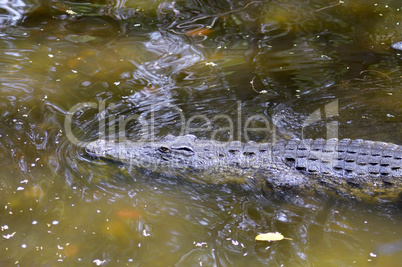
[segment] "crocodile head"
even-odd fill
[[[159,141],[148,142],[140,142],[124,141],[120,142],[101,140],[90,142],[85,149],[90,156],[106,159],[143,168],[156,170],[157,168],[184,169],[194,165],[196,159],[196,155],[193,142],[197,138],[193,135],[189,135],[177,137],[169,135]]]
[[[402,41],[398,41],[400,42],[397,42],[391,45],[391,47],[392,49],[402,51]]]

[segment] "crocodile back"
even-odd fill
[[[278,157],[282,154],[282,160],[288,165],[294,166],[299,171],[312,175],[319,175],[336,177],[346,179],[348,183],[359,185],[362,179],[368,179],[371,181],[378,181],[387,185],[391,185],[402,177],[402,146],[397,145],[390,143],[371,141],[359,139],[354,140],[346,139],[328,139],[330,140],[318,139],[314,140],[310,139],[298,140],[294,139],[275,144],[273,148],[273,154]]]

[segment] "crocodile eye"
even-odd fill
[[[164,153],[169,151],[170,150],[166,147],[162,147],[164,146],[161,147],[158,149],[159,151]]]

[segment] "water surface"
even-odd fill
[[[128,139],[153,138],[190,132],[204,139],[268,141],[293,137],[320,137],[361,138],[402,144],[401,54],[391,49],[389,45],[402,39],[399,23],[402,19],[400,1],[349,1],[345,2],[280,0],[273,1],[189,1],[166,2],[155,1],[5,1],[1,2],[0,77],[0,222],[2,238],[0,245],[0,262],[2,266],[53,266],[57,265],[158,266],[398,266],[401,260],[401,203],[374,199],[359,200],[325,195],[272,194],[247,185],[207,185],[187,181],[185,177],[171,177],[88,158],[72,136],[81,141],[90,141],[102,137],[116,139],[123,136]],[[277,231],[292,239],[275,242],[258,242],[253,239],[260,233]],[[247,119],[257,116],[248,126],[268,129],[244,134]],[[126,128],[120,129],[118,121],[127,119]]]

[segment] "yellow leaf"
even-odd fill
[[[284,237],[281,233],[277,232],[273,232],[275,233],[266,233],[260,234],[255,237],[255,240],[260,241],[279,241],[285,239],[292,240],[292,239]]]

